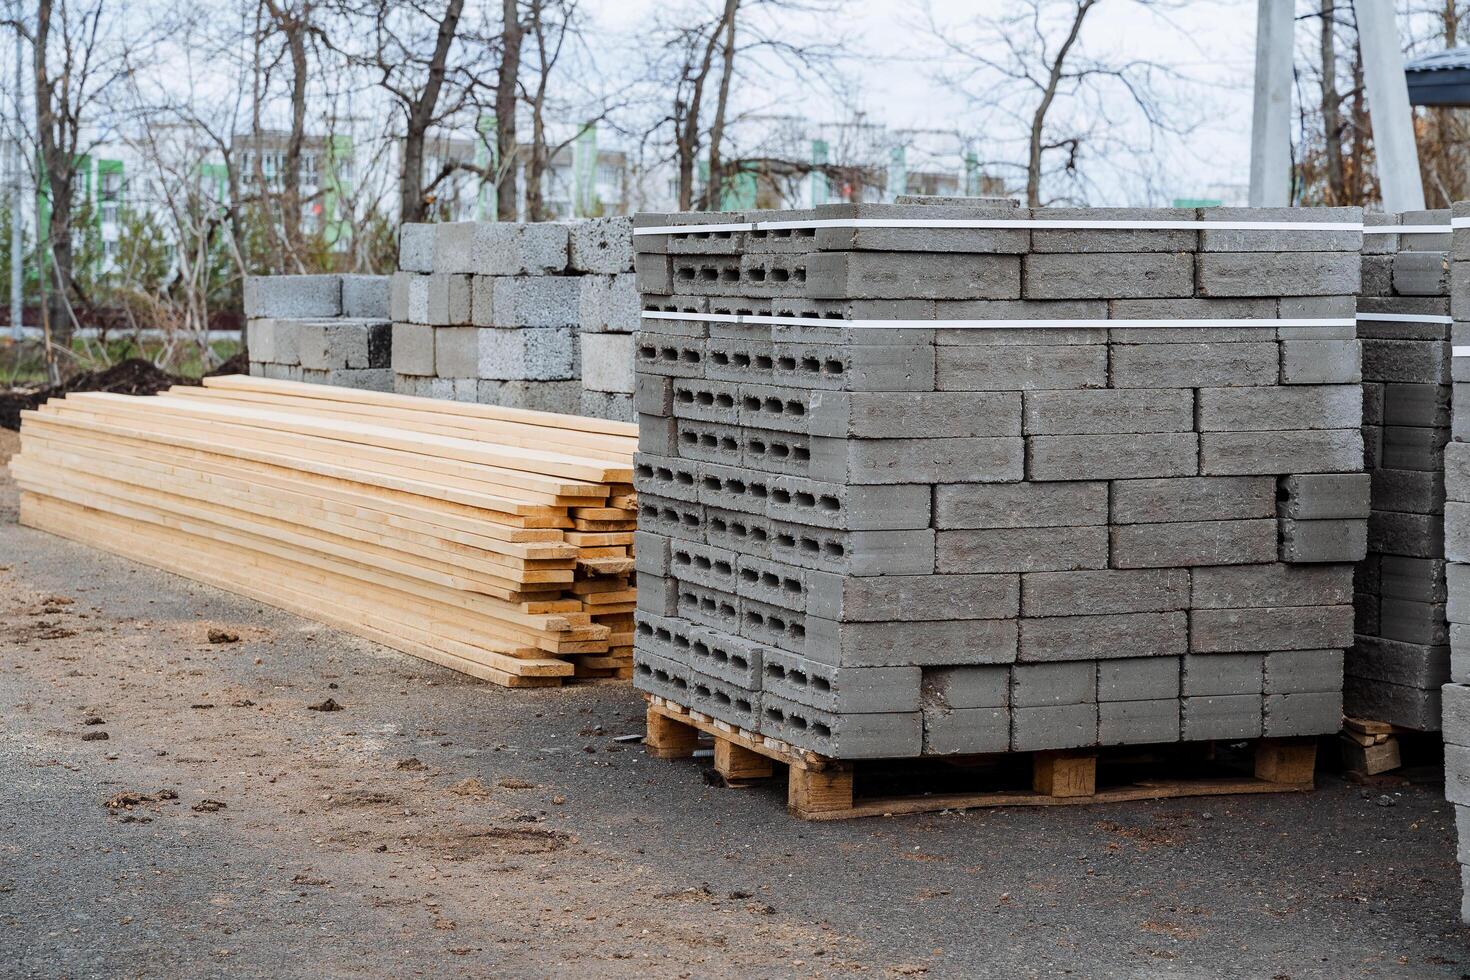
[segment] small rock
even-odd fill
[[[210,799],[203,799],[190,808],[194,811],[207,813],[217,812],[222,809],[226,808],[227,804],[221,801]]]
[[[239,642],[240,638],[238,634],[231,631],[213,628],[208,631],[208,642],[212,644],[231,644]]]
[[[559,795],[554,795],[551,799],[551,803],[554,805],[564,805],[567,801],[565,796]]]
[[[307,710],[327,712],[331,712],[343,710],[343,707],[330,697],[319,703],[307,706]]]
[[[486,797],[490,795],[490,791],[478,778],[470,777],[452,785],[449,791],[457,795],[471,797]]]
[[[105,720],[99,716],[89,715],[83,719],[83,725],[90,726],[105,724]]]
[[[499,788],[512,789],[529,789],[536,788],[534,784],[518,778],[510,777],[499,779],[498,784]]]
[[[406,771],[418,771],[426,769],[428,767],[414,756],[400,761],[396,765],[396,769]]]
[[[1385,795],[1377,797],[1376,803],[1378,806],[1387,808],[1396,806],[1396,802],[1392,797]]]
[[[102,741],[109,740],[109,734],[105,731],[93,731],[84,733],[80,736],[82,741]]]

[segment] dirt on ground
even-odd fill
[[[107,392],[134,395],[152,395],[175,385],[197,385],[200,380],[175,375],[144,359],[128,358],[101,370],[77,373],[56,385],[30,389],[0,390],[0,428],[14,430],[19,428],[22,411],[34,409],[49,399],[73,392]],[[244,352],[239,352],[208,375],[248,373],[248,361]]]

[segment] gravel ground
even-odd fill
[[[0,976],[825,976],[829,975],[1234,977],[1465,976],[1470,966],[1460,908],[1452,813],[1437,782],[1396,779],[1366,788],[1325,773],[1315,793],[1043,809],[1003,809],[817,825],[788,818],[780,784],[739,790],[711,785],[701,763],[653,760],[615,737],[641,732],[640,698],[626,687],[513,692],[485,685],[250,601],[16,526],[14,490],[0,471]],[[330,697],[342,711],[310,710]],[[14,440],[0,431],[0,461]]]

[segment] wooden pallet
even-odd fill
[[[1211,743],[1171,746],[1157,754],[1126,748],[1113,751],[1084,749],[948,759],[857,762],[842,762],[734,727],[656,696],[648,696],[646,746],[649,755],[666,759],[690,757],[701,745],[701,736],[712,737],[715,769],[731,786],[750,785],[774,777],[776,763],[787,768],[787,807],[792,814],[806,820],[830,820],[1004,806],[1054,806],[1185,797],[1310,791],[1313,787],[1317,739],[1254,739],[1249,773],[1230,772]],[[868,793],[864,782],[880,787],[884,769],[902,769],[908,783],[934,776],[926,788],[893,795]],[[1170,770],[1157,757],[1171,751],[1191,775],[1156,775]],[[984,784],[984,789],[948,790],[957,775],[962,782]],[[1132,773],[1136,778],[1114,779],[1115,772]]]
[[[630,483],[637,428],[622,423],[262,379],[227,377],[145,398],[96,393],[75,394],[22,414],[21,451],[9,464],[21,489],[21,522],[272,604],[480,678],[519,688],[627,677],[626,636],[631,630],[631,541],[583,543],[578,525],[625,529],[637,516]]]
[[[1433,757],[1442,750],[1442,739],[1439,732],[1425,732],[1376,720],[1345,716],[1339,739],[1343,769],[1354,777],[1368,778],[1396,771],[1406,766],[1438,765],[1441,761]]]

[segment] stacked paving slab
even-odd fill
[[[388,276],[323,274],[317,275],[248,277],[245,282],[246,340],[252,376],[382,391],[392,391],[390,356],[392,326],[388,316]]]
[[[635,234],[635,262],[645,314],[636,342],[639,529],[635,684],[643,690],[749,731],[839,759],[1020,751],[1329,733],[1340,728],[1344,650],[1353,643],[1353,563],[1363,557],[1368,495],[1363,463],[1361,361],[1353,323],[1361,264],[1359,210],[1081,210],[836,204],[805,213],[638,215],[634,228],[689,227],[689,233]],[[719,228],[731,222],[802,219],[1340,222],[1331,230],[948,228]],[[1122,321],[1308,319],[1332,324],[1132,327]],[[842,326],[841,320],[909,320],[904,327]],[[738,314],[803,318],[785,323],[739,321]]]
[[[1449,210],[1367,215],[1364,223],[1373,228],[1444,226],[1444,234],[1370,233],[1364,236],[1358,333],[1363,347],[1365,458],[1372,481],[1372,512],[1368,527],[1368,556],[1358,569],[1355,602],[1357,611],[1356,640],[1345,661],[1345,713],[1426,732],[1440,728],[1440,688],[1449,678],[1450,647],[1445,608],[1444,449],[1451,435]]]
[[[472,223],[406,224],[401,229],[399,270],[393,277],[391,294],[393,390],[406,394],[569,414],[586,414],[631,420],[631,333],[636,324],[636,285],[631,274],[630,220],[613,218],[573,223]],[[587,346],[594,358],[591,387],[584,387],[581,335],[594,338]]]
[[[1459,859],[1462,877],[1461,919],[1470,924],[1470,227],[1456,227],[1452,233],[1451,260],[1451,302],[1453,355],[1450,368],[1452,380],[1452,441],[1444,448],[1445,492],[1444,522],[1450,655],[1450,681],[1442,689],[1442,727],[1445,746],[1445,782],[1447,799],[1455,805]],[[1455,221],[1470,221],[1470,203],[1455,203],[1452,214]]]

